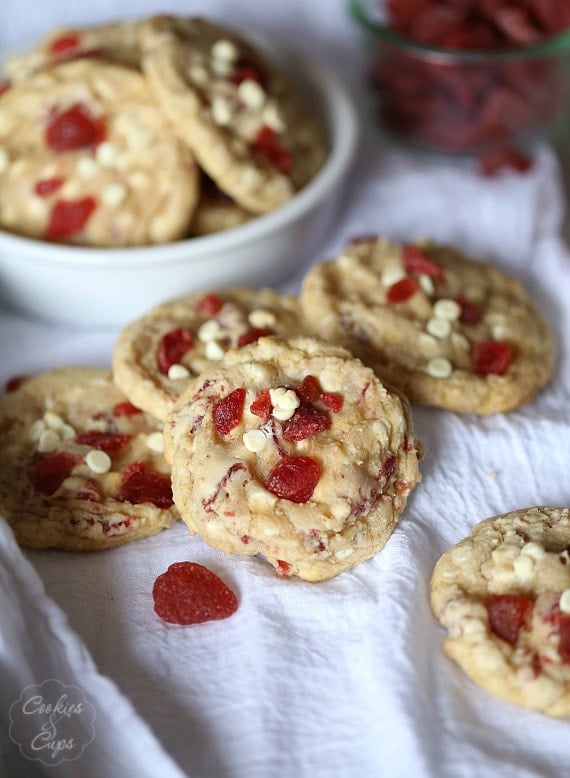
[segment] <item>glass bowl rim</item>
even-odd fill
[[[369,3],[364,0],[348,0],[348,6],[350,14],[364,29],[380,39],[410,53],[419,56],[425,56],[430,55],[449,62],[490,64],[496,62],[531,60],[541,59],[547,57],[562,57],[570,54],[570,28],[535,45],[502,50],[494,49],[486,50],[480,49],[460,50],[433,46],[421,43],[391,30],[385,26],[372,20],[367,12]]]

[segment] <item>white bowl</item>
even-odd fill
[[[330,152],[326,163],[317,176],[288,203],[272,212],[226,231],[158,246],[112,249],[92,248],[49,243],[23,237],[0,230],[0,301],[2,305],[36,319],[85,327],[121,327],[160,302],[190,292],[223,285],[242,284],[254,286],[273,285],[285,280],[292,271],[311,256],[330,223],[337,192],[350,167],[356,146],[357,132],[356,111],[344,87],[323,64],[271,46],[271,55],[306,92],[311,105],[322,119],[329,136]]]

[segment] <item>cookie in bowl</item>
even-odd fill
[[[281,576],[297,576],[308,581],[324,581],[368,559],[382,548],[397,525],[411,491],[420,480],[419,462],[423,455],[422,445],[415,435],[407,400],[382,384],[373,371],[342,348],[309,338],[262,337],[254,344],[227,352],[222,362],[197,376],[177,401],[165,424],[165,456],[172,464],[173,493],[176,504],[191,533],[198,533],[209,545],[227,553],[264,556]]]

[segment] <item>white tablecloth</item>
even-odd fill
[[[414,407],[415,423],[427,449],[422,484],[413,492],[403,518],[384,550],[371,560],[329,582],[315,585],[277,578],[262,561],[218,554],[178,525],[158,536],[105,553],[19,552],[5,523],[0,521],[0,743],[6,776],[191,776],[195,778],[329,778],[468,777],[532,778],[567,775],[570,762],[570,725],[495,700],[470,682],[441,652],[443,633],[431,614],[427,596],[430,573],[438,556],[486,517],[532,504],[569,505],[569,422],[570,255],[560,236],[565,208],[559,164],[552,150],[543,147],[530,173],[483,180],[471,161],[443,162],[392,148],[366,126],[357,162],[338,204],[338,216],[313,260],[333,254],[354,234],[379,232],[404,241],[420,235],[451,242],[519,277],[551,320],[561,354],[554,380],[532,405],[515,412],[485,418]],[[114,16],[173,10],[222,18],[280,38],[328,63],[349,86],[367,117],[358,40],[341,2],[289,0],[282,4],[251,0],[172,3],[78,4],[68,0],[4,0],[0,9],[0,44],[9,46],[34,38],[55,24],[103,21]],[[77,759],[50,766],[23,756],[9,735],[10,707],[29,686],[50,680],[80,689],[95,713],[94,736]],[[109,365],[116,332],[83,331],[46,325],[0,311],[0,383],[18,373],[31,373],[63,363]],[[204,564],[221,575],[239,595],[239,611],[230,619],[187,628],[165,625],[153,614],[151,596],[153,580],[173,562],[189,559]],[[282,287],[298,290],[299,276]]]

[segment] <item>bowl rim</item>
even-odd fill
[[[480,63],[505,62],[512,61],[529,60],[547,57],[562,57],[570,54],[570,28],[554,36],[534,45],[509,49],[478,49],[462,50],[433,46],[419,42],[396,32],[373,20],[367,12],[370,0],[347,0],[349,12],[353,19],[367,31],[379,38],[396,45],[400,48],[418,56],[430,55],[443,62]]]
[[[0,248],[3,254],[11,250],[20,258],[25,255],[28,262],[50,262],[56,265],[98,269],[109,266],[126,267],[133,265],[140,267],[162,263],[198,261],[279,231],[317,206],[326,192],[331,191],[348,170],[356,151],[359,124],[357,110],[344,83],[322,62],[282,46],[276,47],[280,56],[294,57],[295,70],[300,69],[306,74],[309,88],[321,95],[330,145],[325,163],[312,180],[289,201],[273,211],[256,217],[250,221],[223,231],[209,235],[181,239],[170,243],[111,248],[48,242],[0,229]]]

